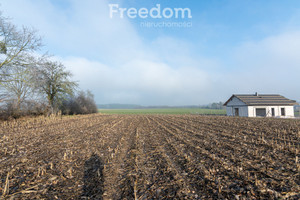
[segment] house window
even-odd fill
[[[266,108],[256,108],[256,116],[259,117],[265,117],[266,115]]]
[[[272,117],[276,116],[275,115],[275,108],[271,108]]]
[[[281,108],[281,116],[285,116],[286,115],[285,110],[285,108]]]
[[[239,108],[235,108],[235,116],[239,116]]]

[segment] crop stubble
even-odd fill
[[[300,167],[299,163],[300,131],[300,120],[260,119],[217,117],[210,117],[191,115],[96,115],[56,118],[32,118],[0,123],[0,198],[30,199],[34,198],[39,199],[210,199],[274,199],[285,198],[296,199],[300,198]]]

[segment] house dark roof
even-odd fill
[[[298,105],[298,103],[296,101],[288,99],[280,95],[272,94],[259,94],[249,95],[241,94],[243,95],[235,94],[237,95],[232,95],[232,97],[223,105],[225,106],[235,97],[237,98],[249,106],[289,106]]]

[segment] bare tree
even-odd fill
[[[77,86],[76,82],[69,80],[72,76],[71,72],[67,71],[62,63],[58,62],[52,61],[47,60],[41,65],[37,69],[35,79],[35,83],[44,95],[46,95],[48,102],[49,105],[52,113],[56,112],[63,99],[67,97],[69,95],[73,95],[74,91]]]
[[[41,46],[41,38],[37,35],[35,30],[31,28],[23,27],[19,31],[16,26],[11,23],[8,19],[3,17],[0,12],[0,82],[4,81],[8,81],[9,73],[11,68],[16,66],[20,67],[21,66],[28,66],[32,65],[32,53],[39,49]]]
[[[0,106],[2,102],[3,103],[5,100],[6,99],[7,99],[8,94],[6,93],[4,87],[1,87],[1,84],[0,87]]]
[[[15,25],[12,24],[8,18],[3,17],[0,10],[0,105],[1,107],[6,104],[14,105],[14,102],[8,102],[13,98],[17,98],[17,109],[19,110],[21,104],[25,97],[28,92],[28,83],[23,79],[27,79],[27,70],[29,66],[33,66],[35,61],[36,61],[34,53],[37,49],[38,51],[41,46],[41,38],[37,35],[35,30],[31,28],[22,27],[22,29],[18,29]]]
[[[24,27],[20,30],[17,29],[15,25],[11,24],[7,18],[0,16],[0,35],[1,39],[0,46],[0,54],[4,55],[1,59],[0,68],[8,64],[13,63],[18,64],[22,64],[22,61],[27,61],[27,57],[28,53],[35,51],[39,49],[41,45],[41,38],[36,36],[36,30]]]
[[[33,79],[33,75],[31,72],[31,68],[27,67],[28,68],[19,67],[15,67],[11,69],[12,73],[10,77],[10,81],[4,82],[3,81],[2,86],[15,102],[15,106],[18,113],[20,110],[21,105],[28,96],[29,94],[33,95],[34,88]]]

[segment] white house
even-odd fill
[[[296,101],[288,99],[280,95],[262,94],[258,94],[250,95],[232,95],[228,101],[223,105],[226,106],[227,116],[232,116],[255,117],[279,117],[290,118],[294,117],[294,105],[297,105]]]

